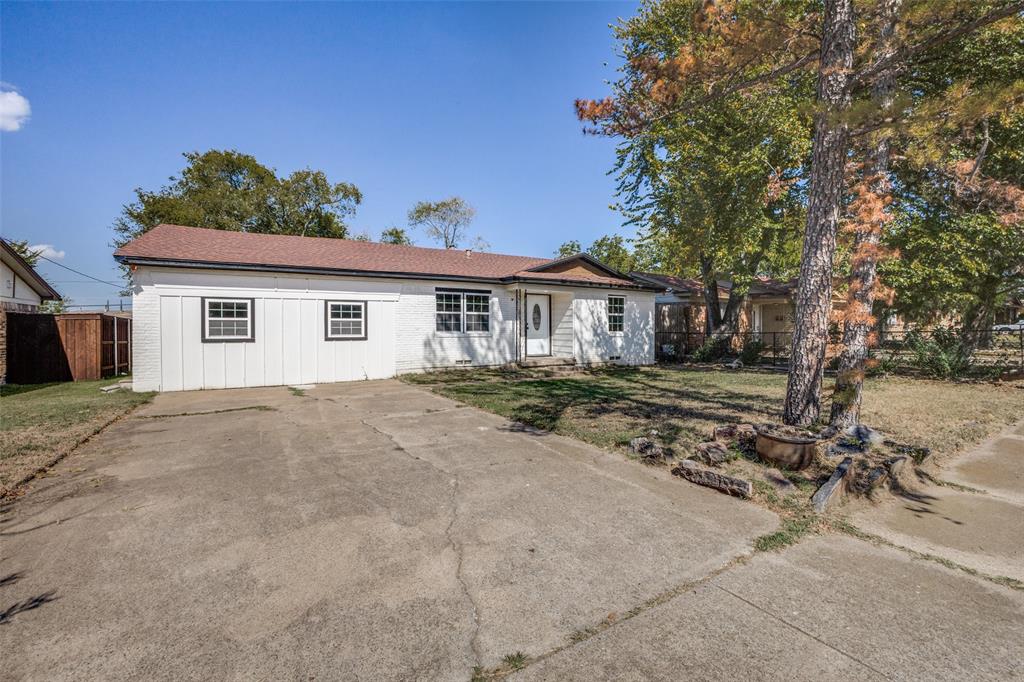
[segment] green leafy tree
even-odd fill
[[[43,301],[39,307],[39,313],[58,314],[68,312],[71,303],[71,299],[59,299],[55,300]]]
[[[380,241],[381,243],[399,245],[412,245],[412,241],[405,229],[397,227],[390,227],[382,231]]]
[[[24,259],[29,266],[34,267],[38,262],[40,255],[39,251],[34,251],[30,249],[28,240],[4,240],[10,245],[12,249]]]
[[[581,245],[577,239],[563,243],[556,252],[556,257],[563,258],[583,253],[590,255],[610,267],[624,273],[635,271],[661,271],[658,249],[647,242],[624,238],[617,234],[601,236],[585,249]]]
[[[600,132],[634,138],[655,136],[659,122],[696,115],[734,95],[772,91],[810,75],[814,79],[813,140],[806,172],[806,219],[803,231],[795,329],[783,417],[785,423],[807,425],[819,419],[839,226],[847,200],[849,154],[855,138],[898,125],[904,114],[898,103],[914,90],[913,74],[924,65],[963,49],[965,39],[987,27],[1020,21],[1024,2],[1013,0],[921,0],[857,2],[853,0],[824,0],[823,4],[789,0],[763,2],[752,0],[664,0],[643,5],[679,5],[685,8],[682,18],[693,30],[676,52],[628,60],[633,73],[611,97],[598,101],[577,101],[578,116],[596,124]],[[968,122],[975,98],[953,97],[934,103],[948,114],[936,120]],[[890,106],[874,92],[890,72],[898,75]],[[868,175],[865,192],[878,195],[885,184]],[[870,314],[858,309],[864,301],[851,310],[859,325],[869,321]],[[865,223],[878,222],[878,203],[868,207]],[[895,11],[894,40],[884,28],[889,21],[889,8]],[[854,256],[867,261],[876,260],[868,247]]]
[[[859,421],[863,381],[879,311],[894,305],[907,318],[925,320],[959,314],[966,327],[962,347],[969,353],[988,334],[977,330],[991,325],[996,304],[1014,284],[1013,256],[1019,257],[1019,223],[1024,215],[1024,191],[1018,186],[1024,175],[1021,105],[1024,101],[1024,49],[1024,21],[1006,21],[967,31],[963,37],[919,61],[894,61],[906,34],[919,30],[907,27],[917,11],[936,8],[903,0],[880,0],[877,17],[866,23],[878,34],[874,41],[875,62],[889,65],[878,68],[851,143],[854,156],[863,159],[854,169],[845,233],[852,236],[848,262],[847,303],[840,318],[844,327],[830,421],[840,427]],[[977,270],[981,256],[987,258],[988,266],[969,281],[955,282],[957,275]],[[999,2],[972,7],[980,21]],[[971,245],[960,244],[966,234],[977,240]],[[954,250],[931,254],[928,249],[945,247]]]
[[[601,132],[621,135],[616,167],[621,211],[643,234],[636,247],[647,267],[699,278],[704,284],[708,332],[723,335],[735,332],[750,285],[758,275],[789,276],[794,270],[803,211],[798,181],[810,144],[810,117],[811,79],[807,76],[755,93],[737,93],[692,110],[671,112],[647,123],[642,134],[631,134],[607,119]],[[703,32],[694,20],[696,7],[688,2],[646,2],[636,16],[615,28],[627,62],[613,87],[617,101],[640,107],[651,97],[648,68],[674,58]],[[730,296],[723,315],[718,304],[718,279],[731,280]],[[624,262],[620,244],[608,243],[613,261]],[[582,118],[588,119],[587,102],[579,108]]]
[[[555,253],[556,258],[565,258],[573,256],[583,252],[583,248],[578,240],[572,240],[565,242],[559,247]]]
[[[231,150],[211,150],[203,153],[193,152],[184,154],[187,164],[178,177],[170,177],[170,183],[156,191],[137,188],[135,201],[124,206],[114,225],[115,245],[120,246],[137,237],[158,224],[167,223],[233,231],[345,238],[348,232],[346,220],[352,216],[362,197],[358,189],[349,183],[331,183],[323,172],[308,169],[297,171],[286,177],[278,177],[274,170],[259,163],[254,157]]]
[[[423,228],[427,237],[446,248],[457,248],[469,239],[468,230],[476,215],[476,209],[460,197],[454,196],[437,202],[423,201],[414,205],[408,212],[408,222],[410,227]],[[477,236],[474,241],[477,246],[486,246]]]

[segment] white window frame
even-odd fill
[[[201,297],[202,342],[209,343],[250,342],[255,341],[255,298],[222,297]],[[244,319],[247,323],[247,333],[243,335],[209,335],[209,325],[211,319],[222,320],[236,320]],[[226,302],[235,303],[244,302],[247,306],[247,318],[225,318],[221,317],[211,318],[209,312],[209,303],[224,303]]]
[[[626,297],[623,295],[608,295],[607,305],[608,319],[608,332],[612,334],[623,334],[625,327],[625,319]],[[612,299],[617,299],[621,300],[621,312],[617,313],[612,313]],[[613,315],[618,318],[620,329],[613,329]]]
[[[366,301],[339,300],[327,300],[324,307],[325,329],[325,341],[366,340],[368,337],[368,313]],[[348,319],[352,320],[359,319],[361,323],[361,333],[358,334],[332,333],[331,326],[331,322],[335,319],[339,320]],[[344,305],[359,307],[361,316],[358,318],[332,318],[332,306],[340,306]]]
[[[492,291],[486,290],[458,289],[437,287],[435,291],[435,333],[446,335],[489,336],[492,329],[490,322],[492,316],[491,305]],[[437,297],[442,295],[457,297],[459,311],[443,311],[437,310]],[[439,315],[458,315],[459,323],[457,330],[446,330],[438,329]],[[486,299],[486,312],[468,310],[468,297],[478,297]],[[486,320],[487,330],[467,330],[469,318]]]

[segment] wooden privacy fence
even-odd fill
[[[97,313],[66,313],[57,315],[7,312],[7,382],[21,384],[90,380],[131,373],[131,322],[129,318]]]

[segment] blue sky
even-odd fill
[[[137,185],[154,190],[182,168],[182,151],[234,147],[285,173],[307,166],[325,171],[332,180],[354,182],[365,197],[351,226],[376,236],[387,225],[405,226],[407,209],[416,201],[460,194],[479,209],[475,229],[498,252],[546,256],[570,238],[586,243],[605,233],[633,234],[608,207],[613,201],[613,141],[582,135],[571,104],[576,96],[604,96],[617,62],[609,23],[634,13],[635,3],[168,3],[1,3],[0,8],[0,81],[29,102],[32,114],[15,130],[0,131],[0,226],[5,237],[53,245],[66,265],[102,279],[118,280],[111,254],[111,224]],[[44,263],[41,272],[77,304],[116,300],[117,290]]]

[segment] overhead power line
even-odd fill
[[[119,289],[123,288],[122,284],[115,283],[97,278],[69,267],[46,257],[40,254],[37,254],[39,258],[57,266],[65,269],[99,283],[115,287]]]

